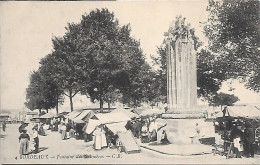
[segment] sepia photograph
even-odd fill
[[[260,164],[260,0],[192,0],[152,1],[134,0],[122,1],[0,1],[0,164]]]

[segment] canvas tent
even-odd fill
[[[103,124],[113,129],[112,132],[115,131],[114,133],[116,133],[119,129],[122,130],[127,130],[123,127],[126,125],[127,121],[131,120],[131,118],[124,114],[120,112],[116,112],[118,113],[112,113],[98,114],[94,114],[89,120],[88,125],[86,131],[88,134],[94,131],[94,130],[98,125]],[[116,127],[118,127],[118,129],[115,128]],[[117,123],[119,124],[116,124]]]
[[[132,153],[139,153],[141,150],[133,136],[133,134],[129,131],[125,131],[127,132],[119,132],[118,135],[123,148],[124,148],[124,150],[127,154]]]
[[[129,109],[116,109],[111,112],[112,113],[124,113],[126,115],[131,118],[138,117],[139,117],[139,115],[130,111]]]
[[[216,118],[222,117],[227,117],[240,118],[245,118],[256,119],[260,119],[260,111],[257,107],[253,106],[245,105],[241,105],[243,106],[227,106],[226,111],[224,115],[225,116],[223,116],[223,112],[221,111],[216,114]]]
[[[131,118],[125,114],[121,112],[114,112],[116,113],[111,113],[99,114],[95,114],[95,117],[103,124],[115,123],[122,122],[126,122],[130,120],[131,120]]]
[[[121,112],[113,112],[115,113],[96,114],[91,118],[93,119],[89,119],[88,128],[87,126],[86,132],[89,133],[93,132],[98,125],[103,124],[110,130],[115,134],[117,134],[122,145],[122,146],[127,154],[128,153],[140,152],[140,149],[131,132],[126,130],[125,126],[127,122],[128,121],[132,119],[127,115]]]
[[[76,117],[81,114],[83,110],[75,110],[71,112],[66,115],[65,118],[70,119],[72,119]]]
[[[71,112],[62,112],[58,114],[58,117],[64,117]]]
[[[76,123],[86,123],[89,119],[90,118],[94,116],[94,112],[90,110],[83,110],[79,115],[74,118],[72,118],[72,121]]]

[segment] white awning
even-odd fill
[[[118,122],[120,123],[116,123],[106,124],[106,125],[113,133],[117,134],[119,132],[127,132],[126,127],[125,129],[126,122]]]
[[[90,110],[83,110],[79,115],[74,118],[71,119],[76,123],[84,123],[85,122],[94,115],[94,112]]]
[[[99,114],[95,114],[95,115],[99,121],[103,124],[114,123],[120,122],[124,122],[124,121],[126,122],[132,119],[125,114],[120,112],[116,112],[118,113],[111,113]]]
[[[89,120],[86,130],[84,131],[88,134],[92,133],[99,124],[100,126],[101,122],[99,120],[89,119]]]
[[[82,111],[73,111],[71,112],[65,116],[65,118],[72,119],[76,117],[82,113]]]
[[[111,112],[112,113],[119,113],[117,112],[122,113],[123,113],[127,115],[127,116],[131,118],[138,117],[139,117],[139,115],[130,111],[129,109],[116,109]]]
[[[225,116],[238,117],[236,118],[240,117],[251,118],[251,119],[260,118],[260,110],[258,110],[255,106],[251,106],[247,105],[240,106],[236,105],[238,106],[227,106],[227,110],[226,111]],[[220,112],[216,114],[216,117],[223,117],[223,113],[221,110]]]

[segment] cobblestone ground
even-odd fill
[[[45,163],[56,164],[54,163],[79,164],[109,163],[132,164],[163,164],[165,163],[178,164],[182,163],[203,164],[260,164],[260,156],[256,154],[255,158],[244,158],[240,159],[236,158],[231,159],[227,159],[223,156],[218,155],[214,156],[212,154],[193,156],[175,156],[165,155],[148,150],[142,148],[141,153],[130,154],[120,153],[115,149],[106,149],[95,151],[92,147],[92,142],[87,143],[82,140],[71,139],[65,140],[61,140],[61,137],[59,133],[55,132],[46,131],[48,135],[39,137],[40,141],[40,153],[36,154],[31,154],[27,156],[19,156],[19,144],[18,140],[19,134],[18,130],[19,124],[8,124],[7,127],[6,132],[1,132],[1,139],[0,143],[1,149],[1,164],[6,163],[21,163],[19,164],[27,163],[36,164]]]

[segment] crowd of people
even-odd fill
[[[144,143],[152,142],[153,141],[157,141],[158,143],[163,142],[167,142],[167,137],[166,132],[164,128],[166,125],[165,123],[161,123],[156,121],[157,117],[156,115],[152,117],[144,117],[136,118],[132,120],[127,122],[126,129],[131,131],[133,133],[134,137],[141,138],[141,142]]]
[[[39,139],[37,135],[46,136],[45,130],[58,131],[61,135],[61,139],[64,140],[71,138],[84,139],[84,142],[93,141],[93,145],[94,149],[99,150],[107,147],[111,148],[116,147],[119,149],[122,145],[119,139],[117,134],[113,132],[107,127],[103,124],[99,125],[94,128],[90,128],[91,126],[88,127],[88,124],[84,123],[75,123],[71,120],[63,118],[53,118],[47,120],[43,123],[34,124],[33,128],[28,131],[28,123],[22,123],[19,129],[20,135],[19,139],[20,143],[20,154],[29,154],[29,141],[33,139],[34,149],[34,153],[39,153]],[[144,117],[134,118],[128,122],[125,126],[126,130],[130,130],[135,138],[140,138],[142,143],[155,142],[159,143],[164,142],[168,143],[166,132],[164,128],[167,125],[156,121],[157,115],[152,117]]]
[[[238,120],[236,122],[232,121],[227,121],[225,126],[224,122],[219,122],[218,129],[227,130],[223,132],[222,138],[225,142],[225,149],[226,151],[229,146],[231,150],[235,155],[235,157],[239,158],[246,157],[254,157],[255,151],[255,132],[253,128],[253,125],[249,122]]]

